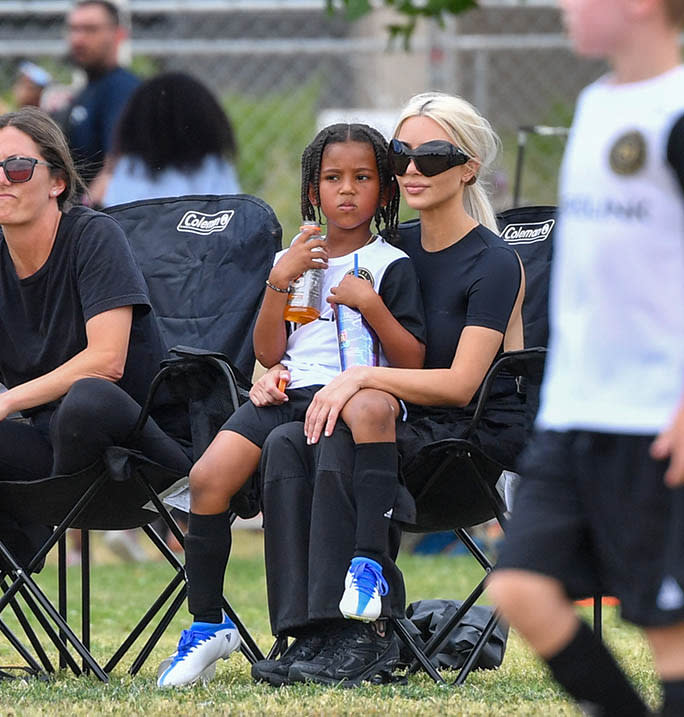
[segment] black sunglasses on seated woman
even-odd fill
[[[14,156],[6,159],[0,162],[0,167],[3,168],[5,175],[9,182],[14,183],[21,183],[28,182],[32,177],[36,163],[50,167],[54,166],[47,162],[33,158]]]
[[[394,175],[405,175],[411,159],[420,173],[426,176],[435,176],[453,167],[465,164],[471,158],[462,150],[446,140],[436,140],[427,142],[412,150],[404,143],[396,139],[392,139],[389,146],[389,163]]]

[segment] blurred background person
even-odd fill
[[[233,161],[236,155],[235,137],[229,118],[213,94],[199,81],[188,74],[170,72],[161,74],[142,83],[133,94],[123,111],[115,132],[112,156],[107,168],[101,174],[97,187],[91,188],[90,201],[106,206],[153,198],[202,194],[228,194],[241,192]],[[120,557],[138,560],[144,557],[137,543],[137,531],[111,531],[106,534],[105,541]],[[160,525],[172,550],[181,550],[175,538]],[[185,516],[175,512],[176,518],[185,530]],[[103,189],[103,195],[94,194],[95,189]]]
[[[30,61],[24,61],[19,66],[15,82],[12,89],[14,101],[17,108],[28,106],[33,106],[40,107],[43,92],[52,81],[52,75],[40,66]]]
[[[101,202],[104,206],[151,198],[200,194],[228,194],[241,192],[234,164],[236,145],[233,129],[226,113],[208,88],[189,74],[170,72],[153,77],[139,86],[124,109],[113,142],[112,172]],[[92,195],[93,202],[100,198]]]
[[[128,34],[118,5],[108,0],[78,0],[70,11],[67,21],[67,30],[70,58],[73,64],[85,72],[87,80],[85,85],[73,99],[66,119],[65,130],[73,157],[84,179],[89,186],[93,186],[110,150],[115,127],[124,106],[139,83],[139,79],[129,71],[119,65],[119,49]]]

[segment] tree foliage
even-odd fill
[[[391,39],[401,38],[407,47],[417,22],[421,17],[436,20],[440,25],[444,25],[444,18],[449,15],[455,15],[478,6],[478,0],[382,0],[386,6],[394,9],[406,18],[404,22],[390,24],[388,28]],[[349,20],[356,20],[372,10],[371,0],[326,0],[326,4],[329,11],[342,11]]]

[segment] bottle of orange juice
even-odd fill
[[[318,318],[320,311],[324,269],[308,269],[291,286],[287,305],[284,311],[284,320],[305,324]],[[307,221],[302,224],[300,231],[291,242],[305,241],[320,234],[321,230],[320,226],[317,222]]]

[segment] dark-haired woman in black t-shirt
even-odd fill
[[[414,96],[402,113],[390,153],[405,202],[420,213],[421,236],[401,245],[414,262],[421,285],[427,322],[426,364],[424,370],[352,366],[314,397],[304,424],[292,424],[274,430],[263,449],[262,466],[266,564],[272,632],[299,637],[281,660],[268,660],[253,665],[253,676],[274,684],[305,680],[331,684],[355,684],[393,666],[399,654],[383,620],[367,625],[341,620],[337,602],[345,589],[341,576],[353,553],[356,507],[353,502],[354,458],[346,427],[337,420],[343,405],[362,388],[381,389],[403,400],[408,406],[408,421],[397,423],[397,441],[404,475],[421,467],[421,448],[435,440],[462,435],[469,422],[480,385],[499,352],[523,347],[521,310],[525,280],[518,256],[497,235],[494,215],[479,175],[493,162],[499,143],[488,122],[463,99],[437,93]],[[513,376],[498,380],[477,434],[472,438],[505,464],[515,457],[525,437],[524,405],[517,395]],[[395,563],[400,532],[396,523],[389,521],[388,551],[381,564],[389,589],[382,601],[382,616],[403,617],[405,598],[402,576]],[[261,394],[277,402],[272,374],[261,381]],[[399,496],[389,511],[386,505],[378,516],[399,518],[404,505]],[[378,583],[368,579],[357,591],[381,594]]]
[[[140,270],[136,266],[122,230],[113,219],[83,207],[68,208],[73,197],[82,187],[61,131],[49,117],[33,107],[0,116],[0,377],[8,390],[0,394],[0,480],[29,480],[78,471],[96,461],[109,445],[130,445],[129,436],[164,351]],[[181,415],[170,405],[157,405],[134,447],[157,462],[179,471],[189,470],[190,462],[180,444],[170,436],[184,437]],[[31,551],[11,516],[0,514],[0,536],[19,558],[29,557]],[[27,421],[4,420],[19,411]]]

